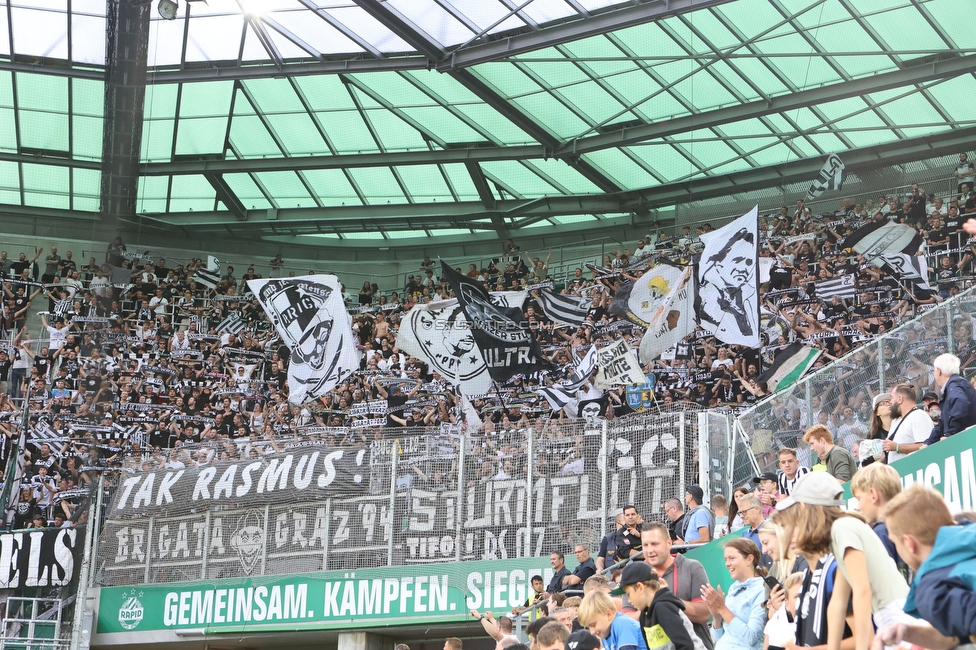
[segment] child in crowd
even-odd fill
[[[889,554],[907,580],[909,575],[907,567],[898,555],[895,545],[890,539],[888,529],[883,519],[882,514],[887,503],[901,492],[901,481],[898,472],[890,466],[882,463],[874,463],[858,471],[851,480],[851,492],[858,501],[858,509],[881,540]]]
[[[635,620],[618,611],[614,602],[608,594],[598,590],[585,594],[578,612],[578,619],[581,625],[587,628],[595,636],[603,640],[603,650],[648,650],[640,624]]]
[[[888,625],[882,635],[887,641],[899,635],[907,641],[931,648],[952,647],[961,643],[976,642],[976,525],[957,526],[942,496],[931,488],[915,485],[893,498],[884,511],[889,533],[900,555],[916,574],[904,608],[909,615],[923,618],[944,639],[936,636],[922,624],[909,625],[907,633],[896,634],[897,625]]]
[[[684,603],[673,594],[659,578],[657,574],[651,566],[643,562],[634,562],[625,567],[621,575],[620,586],[613,594],[626,594],[629,601],[638,611],[640,624],[646,643],[651,650],[662,648],[669,650],[705,650],[705,646],[694,630],[693,625],[684,612],[685,608]]]
[[[779,499],[778,488],[778,477],[776,473],[772,472],[767,472],[753,479],[753,483],[757,485],[756,495],[762,504],[762,512],[764,518],[768,518],[774,512],[776,503]]]
[[[804,574],[799,572],[790,574],[783,586],[785,593],[785,602],[770,617],[764,629],[764,639],[763,650],[782,650],[789,644],[795,644],[796,636],[796,624],[795,620],[797,600],[803,583]]]
[[[792,540],[803,554],[819,557],[832,552],[838,568],[827,610],[827,650],[841,650],[849,604],[852,608],[855,650],[868,650],[874,637],[874,621],[881,624],[897,617],[908,593],[908,586],[878,537],[857,513],[841,510],[843,490],[839,481],[826,472],[813,472],[798,481],[791,496],[779,503],[774,521],[785,530],[784,538]]]

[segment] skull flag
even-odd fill
[[[332,275],[313,275],[290,278],[249,280],[248,285],[291,352],[288,374],[289,401],[294,404],[300,404],[325,394],[359,367],[357,341],[351,328],[351,320],[345,308],[338,279]]]

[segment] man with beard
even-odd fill
[[[893,419],[890,425],[890,432],[883,444],[883,448],[887,455],[887,462],[891,463],[920,449],[931,433],[933,426],[932,420],[924,410],[917,407],[917,397],[915,389],[907,384],[901,384],[892,389],[891,414]]]

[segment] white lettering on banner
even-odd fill
[[[217,623],[239,623],[290,620],[315,617],[314,610],[308,607],[308,585],[306,583],[239,588],[214,589],[174,592],[167,593],[164,601],[163,624],[167,627],[202,625]]]
[[[946,457],[941,466],[936,462],[930,463],[923,468],[902,477],[903,488],[908,488],[916,483],[937,489],[941,486],[941,491],[952,513],[971,510],[976,506],[976,465],[973,449],[964,449],[957,454]]]

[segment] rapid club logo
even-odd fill
[[[118,619],[121,626],[126,630],[132,630],[136,628],[144,618],[144,607],[136,595],[136,591],[134,588],[131,592],[123,593],[124,601],[119,610]],[[143,596],[143,592],[139,592],[139,596]]]

